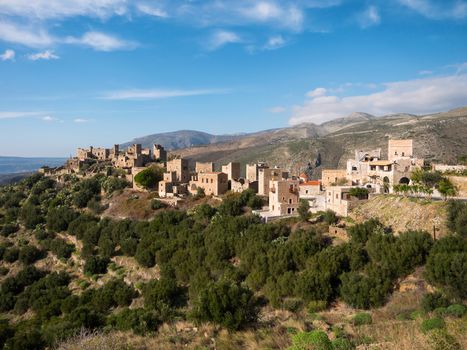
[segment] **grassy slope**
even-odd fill
[[[448,231],[446,225],[446,202],[442,201],[429,201],[424,199],[408,198],[393,195],[377,196],[353,209],[350,217],[357,221],[364,221],[373,218],[379,219],[385,226],[392,227],[394,232],[399,233],[409,229],[416,230],[425,230],[432,233],[434,220],[438,222],[436,226],[440,230],[436,232],[438,237],[445,235]]]

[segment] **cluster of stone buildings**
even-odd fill
[[[290,215],[296,215],[301,199],[307,200],[310,204],[311,211],[332,210],[342,216],[347,216],[349,210],[369,196],[356,198],[351,195],[351,189],[357,187],[366,188],[369,193],[391,193],[394,185],[402,183],[409,184],[411,172],[423,166],[424,161],[413,156],[413,140],[389,140],[388,145],[387,157],[383,158],[381,149],[367,150],[355,150],[355,158],[347,160],[346,169],[323,169],[321,180],[310,180],[305,173],[293,177],[288,170],[270,166],[265,163],[246,164],[244,176],[242,175],[240,162],[231,162],[218,168],[211,162],[197,162],[193,165],[188,159],[180,158],[168,160],[164,147],[156,144],[151,148],[142,148],[140,144],[134,144],[122,152],[117,144],[110,149],[98,148],[78,149],[75,157],[69,160],[66,165],[67,172],[79,172],[84,165],[90,163],[104,163],[124,170],[127,178],[131,183],[136,174],[147,167],[156,163],[165,168],[163,180],[158,183],[157,192],[161,198],[182,197],[189,194],[194,195],[201,193],[214,196],[221,196],[228,191],[241,192],[249,189],[268,200],[268,206],[256,212],[266,219]]]
[[[394,184],[409,184],[411,175],[414,170],[423,167],[425,161],[414,156],[413,149],[413,140],[408,139],[404,140],[388,140],[387,158],[384,159],[380,148],[373,150],[355,150],[355,159],[348,159],[346,169],[322,169],[322,185],[326,193],[325,208],[335,211],[338,215],[347,216],[349,210],[366,198],[357,198],[350,196],[351,187],[364,187],[371,193],[392,193]]]

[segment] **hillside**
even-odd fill
[[[196,160],[223,163],[231,161],[239,161],[243,163],[258,161],[265,161],[291,169],[296,172],[305,167],[309,162],[313,163],[319,153],[323,162],[320,168],[344,167],[347,159],[353,156],[354,149],[372,149],[380,147],[385,155],[387,151],[387,142],[389,138],[410,138],[414,139],[415,154],[419,157],[432,161],[454,163],[460,155],[467,154],[467,143],[464,138],[467,133],[467,108],[461,108],[456,110],[432,115],[418,116],[406,114],[392,115],[378,118],[358,113],[345,118],[334,120],[320,125],[308,124],[302,124],[292,127],[244,135],[231,141],[176,150],[174,153]]]
[[[445,236],[448,232],[446,224],[446,202],[442,201],[430,201],[425,199],[415,198],[406,198],[398,196],[377,196],[362,204],[352,210],[350,217],[359,222],[375,218],[381,221],[386,227],[390,227],[395,234],[411,230],[421,229],[431,233],[433,230],[433,226],[436,222],[437,233],[437,237]]]
[[[448,204],[450,234],[435,241],[425,231],[410,231],[388,236],[386,226],[370,220],[349,227],[347,240],[336,240],[328,234],[333,217],[324,214],[320,220],[287,219],[266,224],[251,213],[252,193],[224,195],[221,202],[210,197],[188,198],[175,208],[165,205],[151,193],[135,193],[124,179],[104,174],[85,179],[70,176],[59,183],[50,178],[35,174],[12,186],[0,186],[0,348],[11,350],[36,349],[195,349],[313,349],[317,338],[327,350],[388,349],[448,349],[438,347],[448,342],[456,350],[466,346],[465,325],[467,309],[463,304],[466,292],[464,269],[449,267],[465,265],[467,249],[463,224],[466,220],[467,203]],[[414,203],[389,196],[384,206],[374,203],[373,219],[380,211],[403,216],[412,226],[401,225],[401,230],[425,228],[424,223],[446,203]],[[428,216],[419,217],[418,212],[425,205]]]
[[[145,136],[136,138],[128,142],[119,145],[124,148],[136,143],[142,144],[143,147],[150,147],[154,144],[160,144],[169,150],[171,150],[209,144],[229,141],[237,139],[240,135],[214,135],[204,132],[189,130],[181,130],[179,131],[155,134]]]

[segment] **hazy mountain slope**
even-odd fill
[[[189,130],[182,130],[173,132],[154,134],[142,137],[136,138],[133,140],[123,144],[120,146],[125,148],[132,144],[139,143],[144,147],[150,147],[154,144],[162,144],[166,149],[171,150],[182,148],[228,141],[236,139],[241,135],[214,135],[204,132]]]

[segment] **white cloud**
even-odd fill
[[[445,0],[441,1],[425,0],[399,0],[399,3],[407,7],[408,7],[426,17],[432,19],[444,19],[448,18],[453,19],[463,19],[467,18],[467,2],[458,0]]]
[[[227,44],[236,43],[241,43],[242,39],[235,33],[231,31],[219,30],[212,34],[212,35],[209,40],[207,45],[209,50],[215,50]]]
[[[228,90],[216,89],[198,89],[192,90],[150,89],[134,89],[130,90],[121,90],[108,92],[104,94],[101,98],[111,100],[142,100],[161,99],[177,97],[195,96],[204,95],[209,95],[226,93]]]
[[[433,71],[429,70],[422,70],[418,72],[418,74],[423,75],[429,75],[433,74]]]
[[[359,14],[357,18],[359,23],[362,28],[366,28],[372,26],[377,25],[381,22],[381,18],[379,14],[378,9],[374,6],[369,6],[365,11]]]
[[[2,0],[0,3],[0,14],[12,16],[33,18],[42,19],[59,19],[76,16],[86,16],[103,18],[107,18],[116,15],[124,15],[127,11],[127,0]]]
[[[74,121],[76,123],[86,123],[91,121],[89,119],[81,118],[75,118]]]
[[[0,23],[0,40],[8,42],[16,43],[21,44],[25,46],[32,47],[40,47],[49,46],[53,44],[55,40],[47,31],[42,28],[35,28],[28,26],[22,26],[2,20]]]
[[[256,22],[272,22],[279,26],[287,27],[293,30],[301,30],[303,24],[304,16],[302,9],[292,4],[282,6],[278,3],[274,1],[256,1],[258,2],[253,2],[238,9],[239,13],[246,19]]]
[[[277,114],[284,113],[287,109],[285,107],[281,106],[276,106],[271,108],[270,107],[269,112],[272,113]]]
[[[164,10],[160,8],[158,8],[145,4],[137,4],[137,8],[141,13],[155,17],[166,18],[168,17],[168,13]]]
[[[365,112],[379,116],[394,113],[407,112],[405,113],[425,114],[437,112],[465,105],[467,104],[467,73],[447,76],[394,82],[382,84],[384,90],[370,94],[341,97],[333,95],[328,95],[326,89],[318,88],[307,94],[308,98],[303,105],[295,107],[290,121],[292,125],[304,122],[320,123],[348,115],[354,112]]]
[[[15,57],[15,51],[10,49],[8,49],[2,54],[0,54],[0,60],[4,61],[8,61],[9,60],[14,61]]]
[[[311,98],[320,97],[325,95],[327,91],[325,88],[316,88],[313,90],[308,92],[306,95]]]
[[[0,119],[12,119],[28,117],[37,117],[45,114],[47,112],[33,112],[15,111],[0,111]]]
[[[278,36],[273,36],[269,38],[267,42],[264,46],[264,49],[271,50],[278,49],[286,45],[286,40],[280,35],[276,35]]]
[[[46,30],[40,27],[23,26],[15,23],[4,21],[0,21],[0,40],[23,45],[28,47],[37,48],[63,43],[69,44],[80,45],[90,47],[98,51],[104,51],[127,50],[135,48],[138,44],[103,33],[95,31],[89,31],[85,33],[80,37],[74,37],[70,36],[66,38],[60,38],[51,36]],[[51,51],[46,51],[37,55],[37,59],[50,59],[59,58]]]
[[[43,117],[42,116],[41,120],[47,122],[55,122],[60,121],[60,120],[54,117],[48,115]]]
[[[104,33],[94,31],[90,31],[85,33],[82,37],[78,38],[74,37],[67,37],[63,42],[70,44],[75,44],[90,47],[97,51],[104,51],[129,50],[134,48],[138,45],[136,43],[124,40]]]
[[[40,52],[33,54],[27,55],[28,59],[35,61],[40,60],[48,60],[59,59],[60,57],[54,54],[53,51],[49,50],[45,50],[47,51]]]

